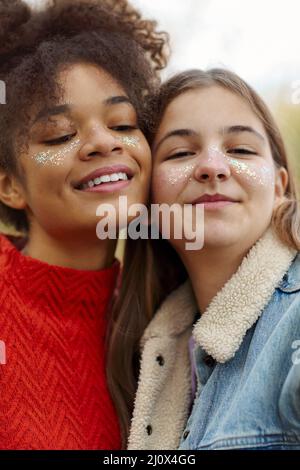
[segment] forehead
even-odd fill
[[[57,81],[64,91],[64,96],[65,100],[75,100],[80,102],[90,97],[103,97],[103,99],[108,96],[119,95],[126,95],[126,94],[122,86],[109,73],[97,66],[90,64],[80,63],[69,66],[58,74]]]
[[[263,125],[246,100],[231,91],[217,85],[199,89],[191,90],[183,93],[177,97],[167,106],[158,130],[160,136],[171,129],[177,129],[188,128],[203,132],[207,131],[218,130],[225,126],[243,125],[248,126],[253,126],[259,131],[265,134]]]
[[[112,107],[115,108],[120,106],[124,109],[135,111],[133,104],[127,94],[116,80],[104,70],[94,65],[86,64],[75,64],[59,72],[56,81],[59,86],[59,92],[56,97],[48,101],[35,103],[31,110],[33,125],[48,122],[50,118],[67,116],[79,112],[86,112],[90,114],[93,111],[98,112],[102,105],[106,110]]]

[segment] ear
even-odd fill
[[[283,198],[287,188],[289,180],[288,172],[287,172],[286,168],[282,167],[279,167],[281,168],[275,170],[275,199],[281,199]]]
[[[12,208],[17,209],[25,209],[26,205],[26,201],[25,197],[24,190],[19,180],[14,175],[8,174],[5,170],[1,169],[0,172],[0,201],[4,204]]]

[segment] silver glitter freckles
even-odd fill
[[[49,165],[49,164],[57,166],[62,165],[64,161],[66,154],[68,153],[79,145],[80,141],[79,137],[68,145],[68,146],[61,150],[55,153],[54,154],[52,150],[48,150],[44,152],[40,152],[37,154],[33,156],[34,160],[40,165]]]

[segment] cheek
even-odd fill
[[[31,159],[26,164],[25,170],[27,191],[31,205],[43,205],[48,199],[52,204],[55,200],[55,195],[61,195],[66,187],[66,179],[70,170],[66,163],[57,166],[50,163],[37,164],[36,162]]]
[[[191,178],[193,170],[193,165],[188,165],[180,167],[173,167],[161,165],[154,166],[153,172],[152,183],[152,197],[154,202],[161,203],[166,202],[171,203],[176,202],[176,198],[179,194],[185,185]]]
[[[181,185],[188,181],[191,181],[195,165],[190,164],[186,164],[178,167],[170,167],[167,171],[165,177],[165,182],[170,186]]]
[[[80,143],[80,139],[75,139],[67,145],[62,148],[58,149],[47,149],[49,150],[33,153],[32,153],[31,157],[38,167],[44,166],[51,168],[65,166],[68,160],[70,160],[75,151],[79,149]]]
[[[30,166],[30,180],[32,188],[38,188],[45,194],[50,188],[53,193],[57,192],[61,193],[65,185],[66,178],[74,165],[75,156],[80,146],[80,139],[74,139],[73,141],[61,148],[50,148],[44,151],[32,152],[27,157],[28,169]]]
[[[195,166],[196,165],[190,164],[186,164],[184,165],[176,166],[162,165],[158,166],[154,170],[161,182],[169,187],[173,187],[177,185],[182,185],[187,182],[192,180],[192,176]]]
[[[228,161],[231,167],[232,172],[237,178],[246,191],[247,192],[256,193],[260,194],[267,193],[270,195],[274,195],[275,177],[275,172],[273,164],[269,163],[265,161],[261,163],[253,163],[248,162],[246,163],[232,158],[228,158]]]
[[[126,135],[122,136],[116,136],[116,139],[123,143],[126,147],[135,149],[141,146],[141,138],[138,136],[129,136]]]
[[[136,159],[139,163],[142,172],[144,173],[146,178],[150,181],[151,174],[152,170],[152,157],[150,148],[146,142],[144,146],[143,146],[139,149],[139,153],[136,158]]]

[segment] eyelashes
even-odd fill
[[[234,149],[230,149],[225,153],[232,155],[258,155],[258,153],[252,150],[245,148],[232,148]],[[180,158],[185,157],[192,156],[196,154],[196,152],[186,151],[182,151],[173,154],[167,157],[166,160]]]
[[[119,125],[121,126],[116,126],[111,128],[112,130],[122,132],[126,132],[138,129],[138,127],[136,124],[135,126],[129,125]]]
[[[74,132],[73,134],[69,134],[62,136],[58,138],[46,140],[42,142],[44,144],[50,146],[61,145],[68,142],[77,135]],[[138,129],[138,125],[118,125],[120,126],[115,126],[111,128],[110,129],[117,132],[129,132]]]
[[[171,159],[178,158],[182,157],[195,155],[195,153],[194,152],[182,151],[183,152],[178,152],[169,156],[168,158],[167,156],[167,159]]]
[[[227,153],[232,154],[250,155],[258,155],[257,152],[244,148],[234,148],[236,149],[228,150]]]
[[[76,132],[75,134],[70,134],[54,139],[43,141],[43,144],[52,146],[57,145],[61,145],[61,144],[69,142],[72,138],[76,136]]]

